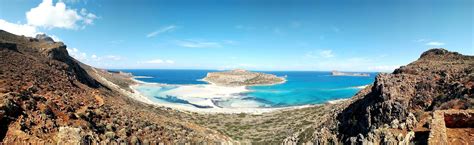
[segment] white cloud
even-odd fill
[[[50,28],[64,28],[69,29],[78,28],[76,22],[82,21],[83,25],[82,26],[83,29],[86,25],[92,25],[94,20],[98,18],[95,14],[89,13],[86,9],[82,9],[79,13],[74,9],[68,9],[65,4],[61,1],[57,2],[54,6],[52,0],[43,0],[38,6],[29,10],[26,14],[27,24],[13,23],[0,19],[0,29],[4,30],[17,35],[22,35],[30,37],[35,37],[36,34],[43,34],[38,29],[39,27]],[[57,36],[49,34],[51,38],[56,41],[61,41]]]
[[[84,52],[83,52],[76,48],[67,48],[67,50],[70,56],[86,64],[96,67],[106,67],[111,66],[111,63],[109,62],[116,62],[122,60],[123,58],[119,56],[113,55],[109,55],[101,56],[95,55],[97,54],[88,55]]]
[[[306,57],[315,58],[330,58],[335,56],[332,51],[333,50],[318,50],[316,51],[311,51],[305,54]]]
[[[36,27],[26,24],[17,24],[8,22],[2,19],[0,19],[0,30],[4,30],[13,34],[19,35],[23,35],[29,37],[34,37],[38,34],[45,34],[43,33],[38,31]],[[57,42],[62,41],[60,38],[55,35],[47,35],[50,37],[55,41]]]
[[[320,52],[320,56],[325,57],[323,58],[327,58],[334,57],[334,53],[333,55],[332,50],[324,50]]]
[[[428,39],[423,39],[425,38],[421,39],[414,40],[415,42],[424,43],[426,44],[424,45],[433,46],[440,46],[445,45],[445,43],[437,41],[433,41]]]
[[[222,45],[220,43],[216,42],[210,42],[194,40],[178,40],[177,39],[176,44],[183,47],[194,48],[213,48],[222,47]]]
[[[49,28],[55,28],[76,29],[79,25],[76,23],[82,21],[83,25],[82,26],[83,29],[86,25],[91,25],[96,18],[97,20],[97,16],[91,13],[88,13],[86,9],[81,9],[79,14],[76,9],[67,8],[64,2],[60,1],[53,5],[53,0],[44,0],[36,7],[29,10],[31,11],[26,12],[26,18],[29,25],[40,27]]]
[[[171,60],[169,60],[155,59],[153,60],[146,61],[143,63],[154,64],[166,64],[164,63],[168,64],[172,64],[175,62]]]
[[[83,23],[86,25],[92,25],[94,20],[98,18],[95,14],[91,13],[88,13],[86,9],[82,8],[80,12],[81,14],[82,16],[83,14]]]
[[[50,37],[56,42],[62,41],[60,38],[55,35],[47,35]]]
[[[170,25],[168,26],[162,27],[159,29],[155,31],[148,34],[147,35],[148,38],[153,37],[157,35],[162,33],[171,32],[177,29],[178,27],[174,25]]]
[[[86,53],[80,51],[76,48],[67,48],[67,50],[70,56],[80,61],[87,61],[89,60]],[[94,56],[96,57],[95,54]]]
[[[426,44],[426,45],[433,46],[441,46],[446,44],[442,42],[432,41],[427,43]]]
[[[415,42],[425,42],[429,40],[426,39],[419,39],[415,40]]]
[[[29,37],[33,37],[37,34],[38,34],[36,27],[26,24],[17,24],[8,22],[2,19],[0,19],[0,29],[4,30],[17,35],[24,35]]]

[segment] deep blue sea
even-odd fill
[[[243,97],[237,99],[244,100],[250,100],[257,101],[263,104],[261,107],[272,107],[293,106],[311,104],[317,104],[324,103],[331,100],[350,98],[360,90],[362,86],[372,84],[377,73],[371,73],[370,77],[350,76],[330,76],[331,72],[309,71],[258,71],[260,72],[272,74],[279,76],[286,76],[288,81],[282,84],[267,86],[253,86],[248,88],[253,91],[243,94],[239,94]],[[168,84],[173,85],[185,85],[208,84],[205,82],[199,80],[204,78],[208,72],[216,72],[216,70],[161,70],[143,69],[139,70],[133,69],[121,70],[122,71],[131,73],[135,76],[146,76],[146,78],[135,78],[141,81],[152,83]],[[167,101],[172,103],[183,102],[183,100],[177,100],[174,98],[170,100],[170,95],[165,98],[162,97],[162,101]],[[215,102],[222,106],[224,106],[233,100],[215,101]],[[163,87],[159,89],[167,89],[165,90],[173,89],[173,87]],[[160,98],[149,92],[143,94],[145,94]]]

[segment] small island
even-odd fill
[[[229,71],[221,72],[212,72],[208,73],[206,77],[202,80],[208,82],[210,82],[209,83],[221,86],[245,86],[266,85],[271,85],[283,83],[287,80],[283,77],[279,77],[275,75],[255,72],[251,72],[246,70],[238,69]]]
[[[332,71],[331,74],[333,76],[358,76],[367,77],[371,75],[368,73],[364,73],[348,72]]]

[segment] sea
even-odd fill
[[[151,85],[140,85],[134,89],[154,101],[164,103],[186,105],[199,108],[210,108],[214,107],[221,108],[245,107],[264,108],[272,108],[307,105],[318,104],[322,104],[333,100],[346,99],[351,97],[366,86],[372,84],[377,73],[369,73],[371,76],[332,76],[331,72],[321,71],[255,71],[264,73],[273,74],[277,76],[286,77],[287,81],[281,84],[262,86],[253,86],[247,87],[248,91],[232,94],[232,97],[199,96],[199,99],[203,99],[213,103],[213,105],[192,102],[204,102],[202,101],[196,101],[196,97],[191,97],[193,92],[187,92],[183,95],[177,94],[173,96],[162,92],[165,92],[185,86],[199,86],[196,88],[205,88],[200,86],[211,85],[206,82],[200,80],[210,72],[218,72],[218,70],[173,70],[151,69],[127,69],[122,71],[132,73],[136,79],[147,84],[160,84],[155,86]]]

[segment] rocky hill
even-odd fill
[[[383,143],[427,143],[429,134],[437,133],[430,128],[433,119],[433,112],[440,110],[454,109],[454,113],[457,110],[472,110],[474,101],[474,56],[467,56],[454,52],[450,52],[444,49],[432,49],[423,53],[418,60],[400,68],[389,74],[382,73],[377,76],[375,82],[369,87],[360,92],[350,100],[339,105],[331,118],[325,123],[318,124],[305,131],[311,132],[312,137],[298,142],[310,141],[315,142],[330,142],[353,143],[365,144],[371,142],[376,144]],[[466,118],[460,118],[460,120],[472,120],[464,122],[467,131],[473,131],[472,125],[474,118],[471,116]],[[463,143],[472,143],[474,138],[471,133]],[[294,137],[287,139],[288,141],[302,139]]]
[[[112,141],[136,143],[137,142],[146,143],[150,141],[159,142],[170,142],[191,141],[195,142],[208,141],[225,141],[231,139],[221,134],[190,122],[178,119],[185,113],[179,113],[163,108],[144,104],[133,100],[125,95],[128,90],[122,90],[120,84],[129,84],[127,76],[121,76],[91,67],[81,63],[69,56],[65,45],[60,42],[55,42],[50,38],[44,35],[39,35],[35,38],[19,36],[0,30],[0,141],[6,144],[22,142],[41,143],[58,143],[69,144],[99,142],[103,143]]]
[[[242,86],[263,85],[270,85],[275,84],[282,83],[286,81],[285,78],[276,76],[271,74],[260,73],[256,72],[252,72],[245,70],[236,69],[236,70],[227,71],[223,72],[214,72],[208,73],[206,77],[203,80],[213,84],[225,86]]]

